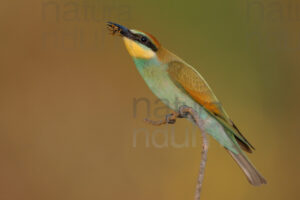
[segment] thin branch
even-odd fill
[[[155,121],[147,119],[144,121],[154,126],[158,126],[166,124],[173,124],[176,122],[176,118],[188,118],[192,119],[201,131],[202,135],[203,142],[202,147],[201,160],[199,172],[196,187],[195,195],[194,199],[196,200],[200,200],[202,186],[204,178],[204,174],[207,160],[208,146],[208,139],[206,134],[204,130],[204,125],[205,121],[204,121],[199,117],[199,113],[198,113],[193,109],[189,107],[185,106],[183,106],[179,108],[179,112],[175,112],[168,115],[166,117],[164,120]]]

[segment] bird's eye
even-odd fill
[[[142,42],[146,42],[147,40],[148,39],[144,36],[142,36],[141,39]]]

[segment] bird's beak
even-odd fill
[[[107,22],[107,26],[109,30],[110,30],[113,35],[117,33],[121,35],[122,36],[129,38],[134,38],[134,34],[127,28],[121,25],[111,22]]]

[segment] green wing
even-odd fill
[[[252,145],[248,141],[241,133],[226,113],[221,104],[212,91],[207,83],[204,79],[194,68],[180,60],[175,60],[168,63],[168,71],[169,75],[176,85],[177,85],[183,89],[197,102],[202,106],[213,116],[229,131],[234,135],[238,143],[242,149],[248,152],[252,152],[251,148],[254,149]]]

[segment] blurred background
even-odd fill
[[[179,120],[174,126],[152,127],[143,122],[143,118],[161,119],[168,111],[149,90],[138,73],[120,38],[109,35],[104,24],[107,20],[154,34],[164,46],[197,68],[210,84],[232,118],[256,149],[249,157],[269,182],[266,186],[254,187],[249,184],[241,171],[222,147],[211,139],[202,197],[206,200],[223,198],[234,200],[273,199],[299,199],[299,171],[300,165],[299,152],[299,115],[300,87],[299,83],[300,21],[300,2],[279,0],[176,1],[170,0],[161,1],[60,0],[3,1],[0,8],[0,96],[0,200],[49,200],[116,199],[171,200],[193,199],[201,155],[201,135],[187,120]]]

